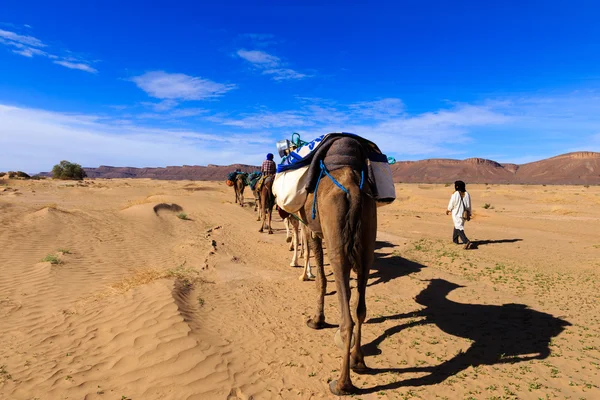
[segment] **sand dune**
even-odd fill
[[[326,381],[337,378],[340,356],[333,342],[335,328],[312,332],[303,321],[314,311],[316,296],[313,284],[299,282],[300,269],[290,268],[283,224],[276,219],[274,235],[260,234],[252,210],[233,205],[233,191],[222,183],[115,179],[89,180],[79,185],[53,181],[6,181],[0,196],[0,399],[300,399],[331,398]],[[378,249],[367,292],[368,322],[363,329],[366,359],[374,374],[352,376],[356,385],[364,390],[356,398],[486,399],[597,398],[600,382],[599,259],[600,189],[571,186],[567,187],[470,185],[476,213],[467,234],[480,245],[469,253],[448,243],[452,225],[443,212],[452,189],[443,185],[397,185],[398,202],[379,209]],[[333,279],[330,275],[325,315],[330,324],[340,323]],[[172,210],[153,211],[158,203],[179,204],[190,219],[182,220]]]

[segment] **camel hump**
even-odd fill
[[[344,136],[337,139],[332,143],[325,156],[324,162],[330,172],[344,167],[350,167],[355,170],[360,171],[364,168],[366,160],[366,155],[363,147],[359,141],[354,138]]]

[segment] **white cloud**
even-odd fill
[[[54,63],[70,69],[82,70],[91,73],[95,73],[99,72],[95,68],[91,67],[89,62],[81,58],[76,58],[69,55],[62,57],[39,49],[49,47],[39,39],[32,36],[25,35],[21,35],[17,33],[0,29],[0,44],[16,48],[19,50],[11,50],[16,54],[29,58],[31,58],[35,55],[52,59]],[[68,50],[60,50],[64,53],[71,54]],[[30,28],[30,26],[26,25],[24,26]]]
[[[97,73],[98,71],[94,68],[86,64],[82,63],[75,63],[67,61],[62,60],[60,61],[53,61],[54,63],[65,67],[71,69],[75,69],[84,71],[92,73]]]
[[[278,57],[260,50],[249,50],[241,49],[236,52],[238,56],[248,62],[254,67],[262,71],[262,74],[271,76],[273,80],[279,81],[284,80],[299,80],[307,77],[311,77],[311,75],[304,74],[296,71],[285,66],[286,64]]]
[[[178,105],[178,102],[172,99],[166,99],[162,101],[157,103],[147,102],[142,102],[141,104],[148,107],[152,108],[154,111],[159,112],[167,111],[173,108]]]
[[[140,119],[145,119],[168,120],[177,120],[182,118],[186,118],[193,117],[208,113],[208,110],[203,109],[199,108],[179,108],[166,113],[144,113],[135,115],[135,118]]]
[[[109,165],[126,166],[148,166],[226,164],[237,162],[252,164],[262,159],[266,148],[272,146],[272,140],[265,137],[252,134],[242,135],[232,133],[208,134],[191,130],[161,129],[149,129],[126,122],[112,121],[102,117],[93,115],[77,115],[52,112],[36,109],[17,107],[0,104],[0,148],[12,149],[2,157],[1,169],[21,170],[29,172],[49,171],[59,160],[66,159],[87,166]],[[237,146],[240,142],[244,144],[244,152],[240,153]]]
[[[279,66],[281,62],[280,58],[269,54],[263,51],[257,50],[247,50],[241,49],[237,51],[237,55],[241,58],[249,62],[257,67],[262,68],[274,67]]]
[[[31,58],[35,55],[42,56],[48,56],[48,53],[45,52],[41,50],[34,48],[25,46],[19,50],[13,50],[14,53],[30,58]]]
[[[398,116],[404,112],[404,104],[401,99],[393,98],[387,98],[379,100],[355,103],[350,105],[349,108],[358,114],[366,118],[379,119],[385,119],[394,116]]]
[[[263,71],[263,74],[268,75],[272,75],[272,78],[277,81],[282,80],[297,80],[312,76],[310,75],[304,74],[288,68],[277,68],[275,69],[270,69]]]
[[[4,38],[8,41],[25,45],[33,47],[46,47],[46,45],[40,40],[32,36],[20,35],[14,32],[4,30],[0,29],[0,38]]]
[[[232,84],[223,84],[214,82],[210,80],[178,73],[169,73],[162,71],[152,71],[131,79],[139,88],[143,90],[152,97],[162,99],[185,100],[200,100],[212,98],[220,96],[237,87]]]
[[[403,113],[403,103],[397,99],[385,99],[372,102],[365,102],[346,105],[321,105],[327,102],[320,101],[316,104],[310,102],[299,109],[279,112],[263,111],[253,114],[243,114],[236,117],[217,117],[210,119],[214,122],[249,130],[262,129],[276,129],[287,128],[291,131],[303,132],[308,138],[330,132],[352,132],[365,137],[379,144],[385,151],[398,154],[431,154],[437,152],[449,152],[443,147],[447,144],[462,144],[468,142],[470,129],[483,126],[493,126],[508,123],[511,117],[504,115],[484,106],[458,105],[451,109],[425,113],[411,116]]]

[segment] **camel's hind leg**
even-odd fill
[[[292,237],[292,241],[289,249],[293,251],[292,261],[290,262],[290,266],[295,267],[298,265],[298,257],[299,235],[299,228],[297,220],[292,219],[292,217],[286,218],[286,222],[290,225],[290,229]]]
[[[257,220],[258,221],[262,220],[261,219],[262,213],[262,205],[260,197],[260,193],[257,197],[255,197],[257,208],[258,213]]]
[[[270,208],[269,206],[267,218],[268,222],[268,234],[272,234],[275,232],[273,232],[271,224],[272,220],[272,211],[273,207],[271,206]]]
[[[261,234],[264,230],[264,229],[266,221],[266,213],[264,209],[265,208],[263,208],[261,217],[259,218],[261,222],[261,225],[259,231]]]
[[[293,244],[292,244],[294,233],[296,232],[297,228],[292,220],[293,217],[289,216],[284,219],[284,225],[286,229],[286,242],[291,243],[289,247],[290,251],[294,250]]]
[[[305,252],[307,248],[308,244],[307,235],[308,230],[303,223],[301,224],[300,225],[300,258],[304,258]]]
[[[323,252],[321,244],[321,239],[317,237],[313,237],[309,231],[308,235],[310,243],[306,250],[311,249],[315,252],[315,259],[317,266],[316,286],[317,290],[317,309],[315,315],[307,321],[307,325],[311,328],[316,329],[321,329],[325,327],[324,300],[327,287],[327,282],[324,271]],[[306,259],[309,260],[309,253],[307,250]]]
[[[355,371],[364,371],[368,369],[364,361],[364,356],[361,348],[362,330],[362,326],[366,317],[366,290],[370,267],[374,261],[374,247],[376,240],[376,229],[365,229],[367,224],[376,224],[376,215],[370,220],[363,219],[363,224],[362,237],[363,249],[362,262],[357,271],[357,285],[358,299],[356,312],[357,320],[355,332],[355,343],[350,356],[350,367]]]
[[[310,246],[308,245],[310,232],[303,224],[300,229],[302,241],[304,243],[302,251],[304,254],[304,269],[302,274],[299,279],[302,281],[308,281],[316,278],[312,273],[310,263]],[[318,276],[320,270],[318,267],[317,272]],[[321,255],[322,253],[322,244],[321,246]],[[325,282],[326,285],[326,279]]]
[[[341,313],[340,334],[342,341],[341,345],[342,349],[342,363],[339,380],[330,382],[330,390],[336,395],[344,395],[356,393],[357,389],[352,383],[350,376],[350,357],[354,324],[350,309],[350,304],[351,292],[349,283],[350,267],[349,262],[343,250],[331,246],[329,255],[333,268],[340,309]]]

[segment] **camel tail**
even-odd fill
[[[360,176],[353,172],[352,184],[348,188],[349,192],[346,196],[349,204],[348,213],[346,220],[346,224],[343,230],[343,237],[344,241],[347,245],[347,256],[353,270],[357,273],[362,267],[362,210],[363,206],[362,201],[362,194],[359,186]]]

